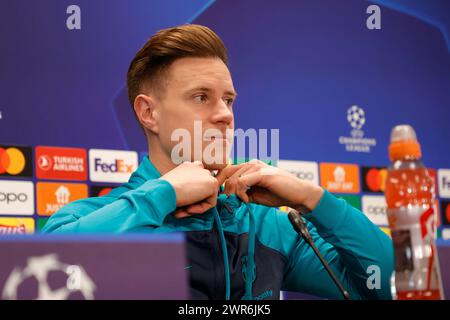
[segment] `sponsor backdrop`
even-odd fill
[[[146,151],[146,143],[126,98],[125,77],[130,60],[150,35],[161,28],[191,22],[210,26],[222,37],[229,51],[230,67],[239,96],[235,104],[236,128],[279,129],[279,165],[305,179],[321,185],[361,210],[388,233],[384,195],[390,129],[397,124],[408,123],[415,128],[421,143],[425,162],[436,181],[439,237],[450,238],[450,131],[448,127],[450,116],[450,3],[446,1],[392,0],[365,1],[361,0],[242,1],[232,0],[202,1],[166,0],[125,2],[116,0],[36,1],[17,0],[3,3],[0,15],[0,37],[2,44],[0,66],[0,234],[39,232],[48,217],[69,202],[91,196],[104,196],[115,186],[126,181]]]

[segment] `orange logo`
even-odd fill
[[[363,191],[368,192],[384,192],[385,190],[387,174],[388,173],[386,168],[372,167],[362,167],[363,185]]]
[[[5,175],[27,177],[32,177],[32,170],[30,161],[31,157],[31,148],[27,147],[3,146],[5,147],[0,147],[0,175]]]
[[[450,206],[448,203],[447,206],[445,210],[445,213],[447,221],[450,222]]]
[[[51,215],[70,202],[80,199],[87,198],[88,194],[87,185],[83,184],[63,183],[55,183],[37,182],[37,213],[43,216],[47,216]]]
[[[68,148],[50,147],[38,146],[36,149],[36,174],[37,178],[42,179],[71,180],[87,180],[87,157],[86,150],[77,148]]]
[[[321,185],[330,192],[343,193],[359,193],[360,189],[359,180],[359,173],[358,166],[353,164],[325,163],[321,163],[320,165]]]
[[[101,197],[99,196],[103,196],[109,194],[109,192],[113,189],[111,188],[105,188],[100,191],[98,196]]]
[[[34,219],[30,218],[0,218],[0,235],[9,235],[26,234],[30,234],[34,233],[35,227]]]

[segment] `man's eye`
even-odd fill
[[[194,101],[200,103],[206,102],[207,100],[207,95],[203,94],[199,95],[198,95],[194,97]]]
[[[224,100],[228,106],[231,106],[233,104],[234,100],[233,98],[226,98],[228,99],[224,99]]]

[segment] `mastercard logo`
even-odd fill
[[[442,215],[442,224],[447,227],[450,225],[450,201],[443,201],[442,200],[441,205],[442,211],[441,209]]]
[[[446,218],[448,223],[449,221],[450,223],[450,205],[447,205],[445,212]]]
[[[31,169],[28,164],[27,157],[29,160],[29,155],[31,155],[31,148],[26,148],[14,147],[0,147],[0,174],[15,176],[21,175],[25,174],[31,176]]]
[[[113,189],[111,188],[105,188],[103,189],[99,192],[99,196],[103,196],[109,194],[109,192]]]
[[[363,167],[363,177],[364,181],[363,186],[363,190],[369,192],[384,192],[386,187],[386,181],[388,172],[386,168],[371,168]]]
[[[93,197],[99,197],[107,195],[111,191],[113,190],[114,186],[110,186],[104,185],[101,186],[95,185],[90,187],[90,196]]]

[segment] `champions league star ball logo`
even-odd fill
[[[70,265],[59,261],[57,254],[49,254],[44,256],[32,257],[28,257],[25,268],[15,267],[9,276],[5,283],[2,294],[2,298],[11,300],[20,299],[51,300],[82,299],[90,300],[94,299],[95,284],[82,267],[78,265]]]
[[[370,138],[365,137],[365,133],[362,129],[366,122],[366,114],[364,110],[360,107],[356,105],[352,105],[351,107],[347,109],[347,121],[352,129],[349,136],[341,136],[338,138],[339,144],[344,145],[346,151],[351,152],[370,152],[372,147],[376,147],[376,139]]]
[[[366,120],[365,118],[365,114],[364,110],[355,105],[354,105],[347,110],[347,119],[352,128],[359,130],[362,129],[363,125],[364,125]]]

